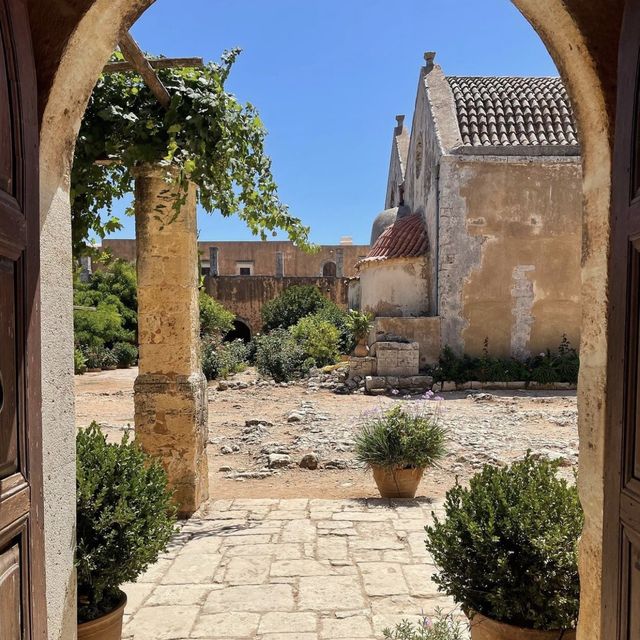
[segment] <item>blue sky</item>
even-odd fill
[[[255,104],[269,132],[267,145],[281,197],[298,217],[312,227],[312,239],[319,243],[337,243],[342,235],[351,235],[356,243],[368,243],[371,220],[383,207],[392,130],[398,113],[404,113],[410,122],[424,50],[437,51],[437,61],[448,75],[557,75],[556,69],[537,35],[508,0],[178,0],[157,0],[131,30],[144,51],[171,56],[200,56],[208,60],[217,59],[223,50],[238,46],[243,49],[226,86],[242,100]],[[240,220],[199,213],[200,238],[204,240],[234,240],[253,239]],[[112,237],[134,237],[133,219],[121,216],[125,228]]]

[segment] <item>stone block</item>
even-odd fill
[[[363,377],[376,375],[376,358],[368,356],[369,357],[352,357],[349,358],[349,377],[353,378],[357,376]]]
[[[392,342],[377,342],[375,351],[377,362],[376,368],[378,376],[395,376],[402,377],[418,375],[419,371],[419,345],[415,342],[410,343]]]
[[[365,390],[368,392],[375,390],[384,390],[386,387],[386,378],[378,376],[367,376],[365,379]]]

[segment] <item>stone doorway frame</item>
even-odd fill
[[[45,481],[45,500],[54,506],[45,510],[45,529],[63,534],[46,536],[48,591],[57,602],[48,602],[53,626],[64,626],[56,617],[69,608],[73,611],[74,587],[68,581],[68,534],[73,531],[71,515],[73,500],[60,500],[60,496],[74,496],[73,473],[61,473],[61,467],[73,470],[73,403],[71,274],[69,176],[74,143],[90,93],[122,30],[127,29],[154,0],[86,0],[57,57],[46,62],[54,67],[50,86],[42,90],[40,152],[41,190],[42,301],[43,336],[58,336],[56,340],[42,341],[44,476],[48,469],[56,468],[56,477]],[[580,450],[579,465],[579,488],[586,519],[580,550],[581,594],[581,614],[578,636],[581,640],[599,639],[602,550],[603,479],[606,394],[607,319],[606,315],[610,201],[611,163],[615,79],[611,80],[611,62],[602,48],[617,48],[617,32],[605,43],[589,30],[587,2],[560,0],[512,0],[541,37],[563,77],[572,100],[581,136],[583,163],[583,213],[581,370],[578,397]],[[612,12],[620,11],[621,2],[613,2]]]

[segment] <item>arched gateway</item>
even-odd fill
[[[583,155],[584,197],[582,271],[582,303],[583,309],[579,403],[580,453],[579,487],[586,520],[580,551],[581,595],[580,640],[594,640],[638,636],[638,628],[622,635],[630,617],[629,610],[617,608],[619,587],[631,589],[639,577],[621,584],[618,571],[639,552],[632,535],[620,554],[618,548],[620,489],[615,480],[620,477],[620,432],[621,383],[607,392],[607,373],[620,369],[625,320],[624,312],[608,316],[609,282],[626,278],[619,263],[607,264],[610,242],[610,205],[618,48],[623,10],[637,11],[640,0],[513,0],[548,47],[565,81],[576,113]],[[69,173],[75,136],[92,89],[122,30],[127,29],[153,0],[3,0],[10,11],[28,9],[37,78],[40,152],[40,216],[42,336],[42,433],[43,466],[34,458],[36,479],[43,469],[45,549],[44,557],[32,543],[32,575],[44,562],[50,638],[73,638],[75,592],[73,574],[74,445],[70,228],[69,219]],[[612,406],[611,439],[605,444],[612,452],[607,471],[607,513],[611,526],[605,548],[610,569],[605,590],[601,588],[603,541],[605,426]],[[623,61],[634,54],[638,23],[628,20]],[[30,362],[39,361],[36,318],[35,332],[29,335]],[[32,598],[43,613],[45,590],[37,581],[33,586]],[[632,160],[621,156],[614,174],[622,176]],[[10,615],[14,601],[2,594],[2,616]],[[12,22],[8,33],[26,43],[25,34]],[[44,638],[43,624],[34,623],[30,637]],[[632,77],[621,99],[626,106],[635,81]],[[38,383],[35,378],[27,380],[27,394],[34,394]],[[638,606],[639,593],[629,592],[627,601]],[[31,291],[31,308],[37,308],[38,293]],[[610,337],[615,336],[614,351],[608,351]],[[28,272],[38,276],[37,263]]]

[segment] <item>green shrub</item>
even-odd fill
[[[118,342],[113,347],[112,351],[116,359],[118,368],[127,368],[134,365],[137,361],[138,357],[138,350],[136,346],[129,343],[122,342]]]
[[[222,337],[234,328],[235,315],[221,304],[210,296],[205,292],[201,290],[199,293],[199,304],[200,330],[201,336],[213,336]]]
[[[369,466],[376,466],[388,468],[422,468],[432,466],[445,455],[445,430],[439,424],[437,413],[429,414],[418,412],[409,412],[398,404],[385,411],[377,411],[367,417],[362,429],[355,437],[355,450],[357,459]]]
[[[80,349],[76,348],[74,350],[74,370],[75,374],[85,374],[87,367],[86,358],[83,352]]]
[[[278,328],[288,328],[294,325],[302,318],[317,312],[331,303],[316,286],[308,285],[294,285],[285,289],[280,295],[264,304],[261,311],[265,332]]]
[[[232,374],[240,372],[246,368],[247,362],[247,348],[242,340],[238,340],[230,342],[222,342],[217,339],[204,339],[202,345],[202,368],[207,380],[214,380],[220,378],[225,378]]]
[[[571,347],[566,335],[564,335],[556,353],[553,353],[549,350],[545,353],[533,358],[530,365],[531,371],[531,379],[542,384],[547,384],[557,382],[565,382],[576,383],[578,378],[579,368],[579,357],[577,351]]]
[[[414,624],[406,620],[403,621],[392,630],[387,628],[383,630],[383,635],[386,640],[466,640],[468,637],[468,626],[455,618],[450,614],[445,615],[437,610],[435,618],[424,617],[420,624]]]
[[[116,368],[118,365],[118,360],[116,355],[112,349],[106,349],[102,352],[101,367],[107,369]]]
[[[119,312],[117,306],[108,302],[100,302],[96,308],[75,308],[74,313],[74,326],[76,347],[110,347],[116,342],[124,341],[129,342],[134,339],[134,334],[124,328],[122,317]]]
[[[76,559],[78,590],[78,617],[80,622],[90,620],[110,610],[119,601],[119,588],[123,583],[134,581],[166,548],[174,532],[175,510],[172,504],[172,496],[167,487],[167,478],[162,466],[145,455],[135,443],[129,442],[126,434],[120,444],[109,444],[94,421],[86,430],[80,430],[76,437],[77,457],[76,484],[77,518],[76,531],[77,542]]]
[[[339,353],[344,354],[351,354],[357,343],[349,323],[348,313],[331,301],[327,301],[326,305],[313,315],[329,322],[338,329],[339,333],[338,346]]]
[[[293,337],[290,332],[284,329],[275,329],[270,333],[256,338],[256,365],[258,370],[262,375],[271,377],[277,382],[285,382],[301,376],[308,371],[311,365],[309,362],[305,362],[306,358],[303,350]]]
[[[299,320],[289,331],[301,347],[306,358],[312,359],[316,367],[321,367],[335,363],[339,354],[339,330],[332,324],[318,315],[310,315]]]
[[[82,350],[85,356],[86,367],[90,369],[98,369],[102,367],[102,365],[105,349],[102,347],[86,347]]]
[[[576,384],[578,379],[579,365],[579,356],[576,350],[572,348],[565,334],[556,352],[548,351],[523,361],[512,358],[496,358],[489,355],[488,341],[486,339],[482,357],[472,357],[466,354],[459,356],[448,346],[444,348],[437,365],[430,371],[436,381],[452,381],[460,383],[476,380],[483,382],[533,381],[546,384],[565,382]]]
[[[442,522],[434,515],[435,524],[426,528],[427,535],[426,546],[439,570],[433,579],[441,590],[453,597],[465,610],[478,612],[492,619],[519,626],[545,630],[574,628],[576,624],[579,601],[579,585],[577,565],[577,542],[583,526],[583,517],[576,488],[556,476],[558,463],[535,459],[527,453],[526,458],[505,468],[487,466],[470,480],[469,489],[457,484],[445,495],[445,518]]]

